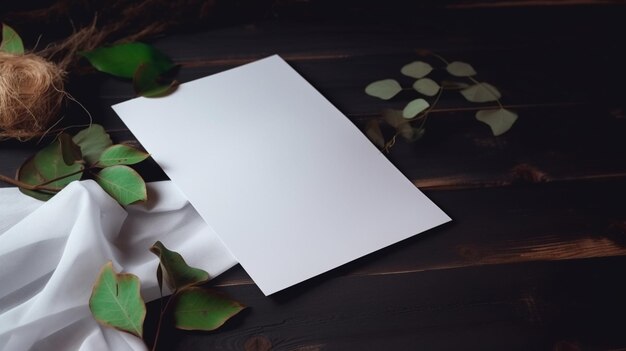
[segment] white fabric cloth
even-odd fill
[[[137,275],[141,281],[141,293],[146,302],[160,297],[156,280],[157,257],[148,250],[156,240],[161,240],[165,246],[182,254],[188,264],[204,269],[214,278],[237,263],[216,235],[171,182],[148,183],[149,203],[122,208],[93,181],[72,182],[51,200],[44,203],[21,194],[16,188],[0,189],[0,350],[14,351],[27,350],[65,350],[104,351],[145,350],[142,341],[132,335],[99,325],[90,314],[88,302],[93,284],[102,266],[110,259],[118,272],[128,272]]]

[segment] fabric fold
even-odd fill
[[[0,203],[3,207],[0,219],[0,288],[0,350],[141,350],[145,347],[140,340],[121,332],[100,326],[91,316],[87,306],[92,286],[102,265],[111,260],[116,270],[136,274],[142,282],[142,295],[146,301],[159,298],[155,272],[159,260],[148,249],[158,239],[171,249],[180,252],[189,264],[207,270],[212,278],[236,264],[235,260],[216,235],[171,182],[148,183],[150,201],[144,204],[129,206],[125,211],[92,180],[72,183],[46,203],[36,202],[19,193],[17,189],[0,189]]]

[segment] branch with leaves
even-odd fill
[[[126,205],[139,201],[145,201],[147,197],[146,185],[141,176],[129,166],[140,162],[148,158],[149,154],[125,144],[113,144],[110,137],[100,125],[94,124],[71,137],[65,133],[60,133],[53,142],[25,161],[19,169],[15,179],[0,175],[0,180],[18,186],[22,193],[43,201],[47,201],[72,181],[89,178],[94,179],[105,191],[122,205]]]
[[[488,125],[495,137],[501,135],[509,130],[518,118],[516,113],[505,108],[500,101],[501,95],[497,88],[487,82],[481,82],[474,78],[477,73],[470,64],[458,61],[450,62],[436,54],[430,54],[445,65],[444,69],[450,75],[457,78],[464,78],[468,82],[443,80],[439,83],[427,77],[434,69],[432,65],[424,61],[415,61],[403,66],[400,71],[404,75],[416,79],[411,88],[424,96],[434,98],[430,104],[425,98],[417,98],[411,101],[401,110],[388,109],[383,111],[382,116],[384,121],[397,131],[390,140],[385,140],[378,120],[371,120],[366,127],[366,134],[373,143],[388,152],[395,145],[398,135],[410,142],[420,139],[425,133],[424,127],[429,115],[438,103],[444,90],[457,90],[467,101],[475,103],[496,102],[498,106],[493,108],[482,109],[476,112],[476,119]],[[390,100],[404,89],[396,79],[383,79],[369,84],[365,89],[366,94],[384,100]],[[419,122],[418,127],[413,124]]]
[[[160,261],[156,274],[162,298],[162,289],[164,281],[173,292],[165,305],[161,304],[160,314],[152,350],[156,350],[159,336],[163,322],[166,316],[171,313],[173,317],[174,326],[179,329],[186,330],[212,331],[220,327],[229,319],[243,310],[245,306],[220,294],[200,286],[208,281],[209,277],[207,272],[198,268],[190,267],[179,253],[167,249],[161,242],[157,241],[149,250],[158,256]],[[111,262],[107,262],[102,268],[93,288],[89,303],[90,310],[95,319],[102,325],[120,330],[134,335],[143,339],[143,329],[146,313],[146,307],[140,293],[140,282],[137,276],[126,273],[116,273]]]

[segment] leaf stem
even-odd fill
[[[157,328],[153,344],[151,351],[156,351],[159,337],[161,328],[162,322],[167,311],[172,301],[176,298],[178,291],[176,291],[168,298],[168,302],[165,305],[165,307],[161,309],[157,326]]]
[[[42,183],[36,186],[44,186],[52,183],[59,180],[78,174],[89,170],[93,168],[94,167],[91,167],[87,168],[83,168],[77,171],[76,171],[57,177]]]
[[[35,185],[28,184],[13,178],[8,177],[0,174],[0,181],[2,181],[16,186],[22,188],[29,190],[36,191],[42,191],[53,192],[55,193],[61,190],[60,188],[46,187],[48,183]]]
[[[445,66],[449,65],[449,62],[444,58],[438,54],[434,52],[431,52],[430,54],[435,57],[441,61],[445,64],[447,65]]]

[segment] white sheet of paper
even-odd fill
[[[269,295],[377,250],[449,221],[449,217],[428,199],[385,158],[350,121],[283,60],[277,55],[183,84],[172,94],[163,99],[137,98],[112,106],[119,116],[217,234],[263,292]]]

